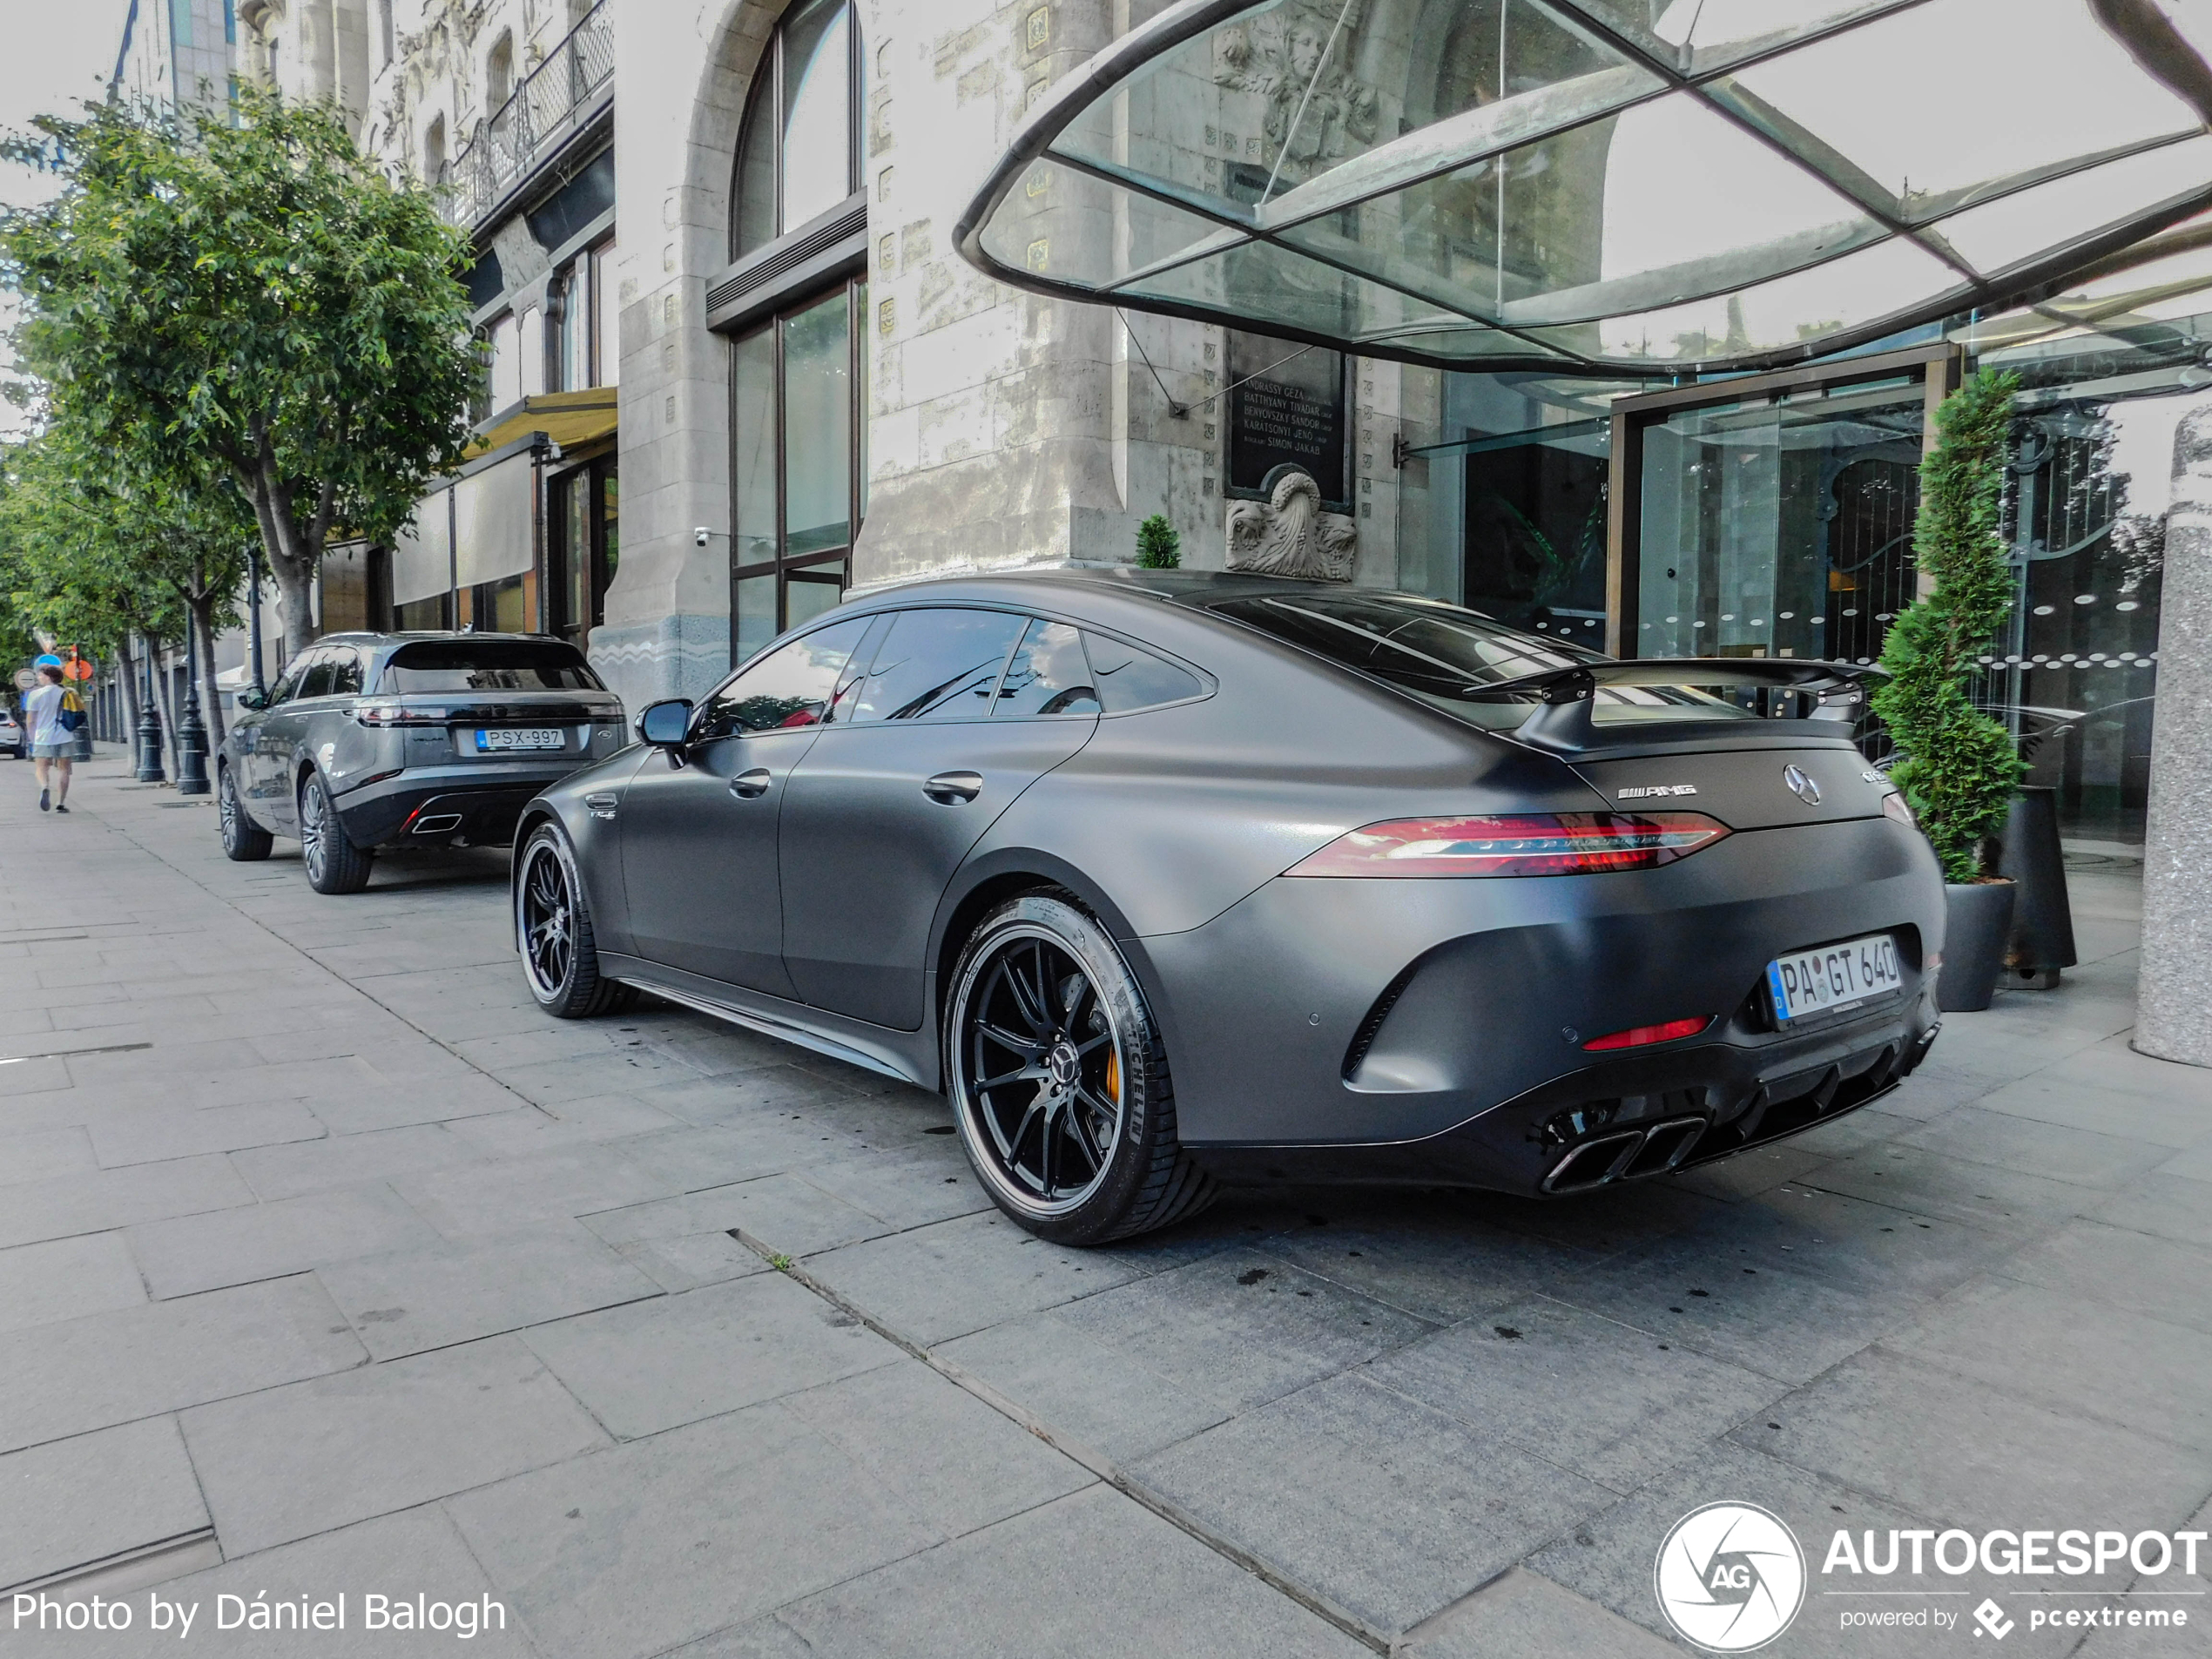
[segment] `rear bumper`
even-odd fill
[[[1929,955],[1941,947],[1945,906],[1939,873],[1923,838],[1890,819],[1877,819],[1738,834],[1676,865],[1646,873],[1510,881],[1276,880],[1202,928],[1128,941],[1164,1022],[1175,1072],[1179,1136],[1196,1157],[1230,1179],[1361,1179],[1474,1184],[1532,1193],[1580,1185],[1584,1162],[1559,1175],[1566,1154],[1598,1134],[1627,1136],[1617,1148],[1632,1164],[1654,1125],[1696,1120],[1662,1136],[1668,1166],[1716,1156],[1781,1132],[1816,1101],[1814,1118],[1861,1103],[1919,1063],[1937,1024]],[[1904,987],[1892,999],[1777,1028],[1763,990],[1765,962],[1785,953],[1884,931],[1896,938]],[[1698,1037],[1629,1050],[1589,1052],[1588,1039],[1679,1019],[1711,1017]],[[1565,1130],[1553,1120],[1581,1109],[1584,1124]]]
[[[358,846],[496,845],[509,843],[523,807],[539,792],[577,769],[578,759],[570,757],[553,765],[500,763],[467,766],[415,768],[339,796],[334,804],[347,836]]]
[[[1441,1134],[1411,1142],[1362,1145],[1193,1148],[1193,1156],[1219,1178],[1241,1184],[1310,1183],[1474,1186],[1534,1197],[1563,1197],[1707,1163],[1834,1120],[1892,1090],[1927,1055],[1940,1027],[1925,998],[1754,1051],[1715,1042],[1588,1067],[1540,1086]]]

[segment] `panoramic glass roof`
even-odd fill
[[[2212,6],[2175,0],[1182,0],[1123,36],[1042,96],[960,226],[962,252],[988,273],[1019,286],[1447,367],[1542,368],[1566,374],[1679,373],[1786,363],[1973,308],[2042,299],[2067,274],[2212,203]]]

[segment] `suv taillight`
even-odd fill
[[[354,712],[357,722],[368,726],[379,727],[420,725],[443,725],[450,711],[442,706],[408,705],[392,702],[363,702],[356,705]]]
[[[1386,821],[1350,832],[1289,869],[1287,875],[1372,878],[1540,876],[1595,873],[1648,869],[1676,861],[1730,833],[1725,826],[1703,814],[1681,813],[1589,813],[1414,819]]]

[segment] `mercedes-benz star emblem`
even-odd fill
[[[1786,765],[1784,772],[1784,780],[1791,792],[1807,806],[1818,806],[1821,801],[1821,792],[1813,779],[1795,764]]]

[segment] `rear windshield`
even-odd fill
[[[1211,609],[1334,662],[1386,682],[1469,723],[1496,730],[1518,726],[1530,712],[1525,702],[1475,700],[1482,691],[1520,678],[1580,664],[1613,660],[1585,647],[1514,629],[1470,610],[1408,596],[1353,592],[1316,592],[1227,600]],[[1742,712],[1734,705],[1692,688],[1610,687],[1598,691],[1593,716],[1601,724],[1682,718],[1686,703],[1700,718],[1727,718]]]
[[[380,689],[386,693],[428,692],[446,693],[486,691],[576,691],[604,689],[601,683],[577,649],[559,642],[457,639],[418,642],[400,646],[386,662]]]

